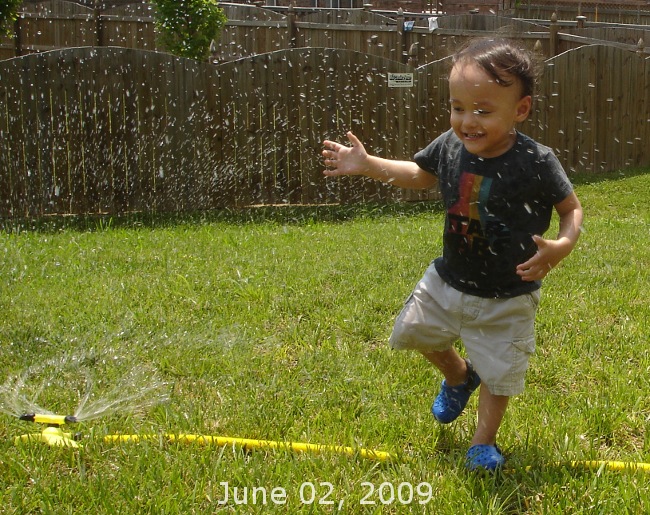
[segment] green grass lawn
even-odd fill
[[[569,467],[570,460],[613,460],[650,463],[650,438],[646,429],[650,415],[649,349],[650,173],[642,171],[574,179],[585,210],[585,231],[574,253],[546,279],[537,324],[538,342],[524,394],[512,400],[498,440],[508,458],[508,471],[493,477],[466,473],[461,465],[475,426],[476,397],[460,420],[442,428],[428,412],[441,378],[415,353],[390,351],[386,344],[395,315],[430,261],[440,253],[443,214],[437,203],[379,206],[259,209],[199,216],[60,221],[32,226],[6,226],[0,237],[0,362],[5,382],[0,417],[0,503],[5,513],[295,513],[535,513],[648,513],[650,509],[650,473]],[[50,447],[36,442],[14,445],[14,437],[43,429],[11,415],[10,394],[20,392],[30,401],[59,414],[71,414],[89,388],[95,401],[129,399],[100,417],[67,427],[84,435],[80,449]],[[302,454],[282,450],[245,452],[237,448],[155,440],[112,444],[102,437],[117,433],[156,434],[185,433],[349,446],[387,451],[399,457],[388,464],[334,453]],[[225,481],[229,484],[229,501],[222,505]],[[154,403],[163,390],[169,402]],[[15,378],[28,371],[24,386]]]

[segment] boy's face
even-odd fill
[[[492,158],[503,154],[513,146],[516,139],[515,124],[526,119],[530,110],[532,100],[530,96],[521,96],[521,84],[515,79],[511,86],[498,85],[479,65],[472,63],[457,63],[451,71],[449,78],[450,100],[451,111],[450,122],[454,131],[469,152],[483,158]]]

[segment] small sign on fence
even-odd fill
[[[403,87],[414,87],[414,73],[398,73],[388,72],[388,87],[392,88]]]

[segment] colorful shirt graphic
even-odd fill
[[[465,251],[470,252],[475,249],[475,243],[483,248],[486,237],[486,230],[490,217],[486,208],[489,196],[492,179],[468,173],[462,173],[459,186],[459,199],[448,211],[448,232],[463,236],[465,243]]]

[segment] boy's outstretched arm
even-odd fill
[[[426,189],[435,187],[437,180],[436,176],[420,168],[415,162],[392,160],[369,155],[360,141],[352,132],[348,132],[347,137],[351,146],[346,146],[339,143],[327,140],[323,142],[324,149],[322,153],[326,168],[323,172],[325,176],[361,175],[393,185],[397,187],[412,189]]]
[[[570,254],[577,242],[580,235],[583,218],[583,212],[580,202],[575,193],[572,193],[562,201],[554,206],[559,215],[560,219],[558,236],[556,240],[545,239],[538,235],[532,236],[538,248],[535,255],[530,259],[517,267],[517,273],[524,281],[533,281],[543,279],[553,267]]]

